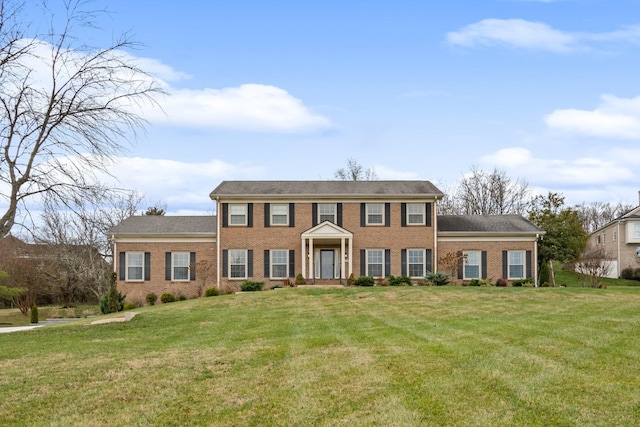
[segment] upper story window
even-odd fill
[[[172,281],[189,281],[189,276],[190,252],[173,252],[171,256],[172,256]]]
[[[289,221],[288,215],[289,213],[289,206],[285,204],[272,204],[270,208],[271,222],[272,225],[288,225]]]
[[[244,204],[231,204],[229,207],[229,224],[234,225],[247,225],[247,206]]]
[[[408,225],[425,225],[425,203],[407,203],[407,217],[406,221]]]
[[[525,278],[525,251],[508,251],[508,279],[521,279]]]
[[[126,276],[125,280],[130,281],[143,281],[144,275],[144,252],[126,252]]]
[[[384,204],[367,204],[367,210],[366,225],[384,225]]]
[[[336,204],[318,204],[318,209],[319,223],[326,221],[329,221],[336,224]]]
[[[634,229],[633,235],[634,239],[640,239],[640,223],[636,222],[637,223],[633,223]]]
[[[481,275],[481,251],[464,251],[465,262],[464,263],[463,279],[467,280],[472,279],[479,279]]]

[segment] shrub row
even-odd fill
[[[620,278],[630,280],[636,280],[640,281],[640,268],[635,268],[627,267],[621,271]]]

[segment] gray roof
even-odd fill
[[[209,194],[213,200],[216,196],[229,197],[281,196],[288,197],[320,196],[329,197],[368,197],[392,196],[400,197],[405,196],[442,197],[443,193],[429,181],[381,181],[376,180],[372,181],[224,181]]]
[[[440,215],[437,217],[439,233],[484,233],[517,234],[544,234],[544,231],[520,215]]]
[[[127,218],[109,230],[107,234],[121,235],[125,234],[134,235],[190,235],[199,234],[216,235],[216,216],[171,216],[149,215],[143,215],[141,216],[132,216]]]

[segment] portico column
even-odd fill
[[[351,277],[351,274],[353,274],[352,265],[353,267],[353,250],[352,237],[349,237],[349,243],[348,241],[349,249],[349,273],[348,277]]]
[[[311,279],[315,279],[314,260],[313,262],[314,255],[313,242],[313,238],[309,238],[309,261],[308,259],[309,265],[309,275]]]
[[[307,263],[306,256],[306,250],[305,252],[306,246],[306,239],[302,237],[301,241],[302,267],[302,277],[306,279],[306,267]]]
[[[345,238],[341,238],[341,254],[340,252],[341,258],[340,281],[342,284],[342,279],[345,278]]]

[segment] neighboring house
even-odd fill
[[[114,245],[114,265],[117,276],[118,289],[127,296],[127,300],[143,303],[147,294],[155,293],[159,298],[164,291],[187,297],[199,296],[205,287],[215,286],[216,232],[216,216],[171,216],[147,215],[129,217],[111,229],[108,234]],[[196,266],[209,264],[212,271],[198,272]]]
[[[630,211],[590,234],[587,243],[587,247],[591,249],[603,249],[605,261],[610,265],[608,277],[618,278],[624,268],[640,268],[640,205]]]

